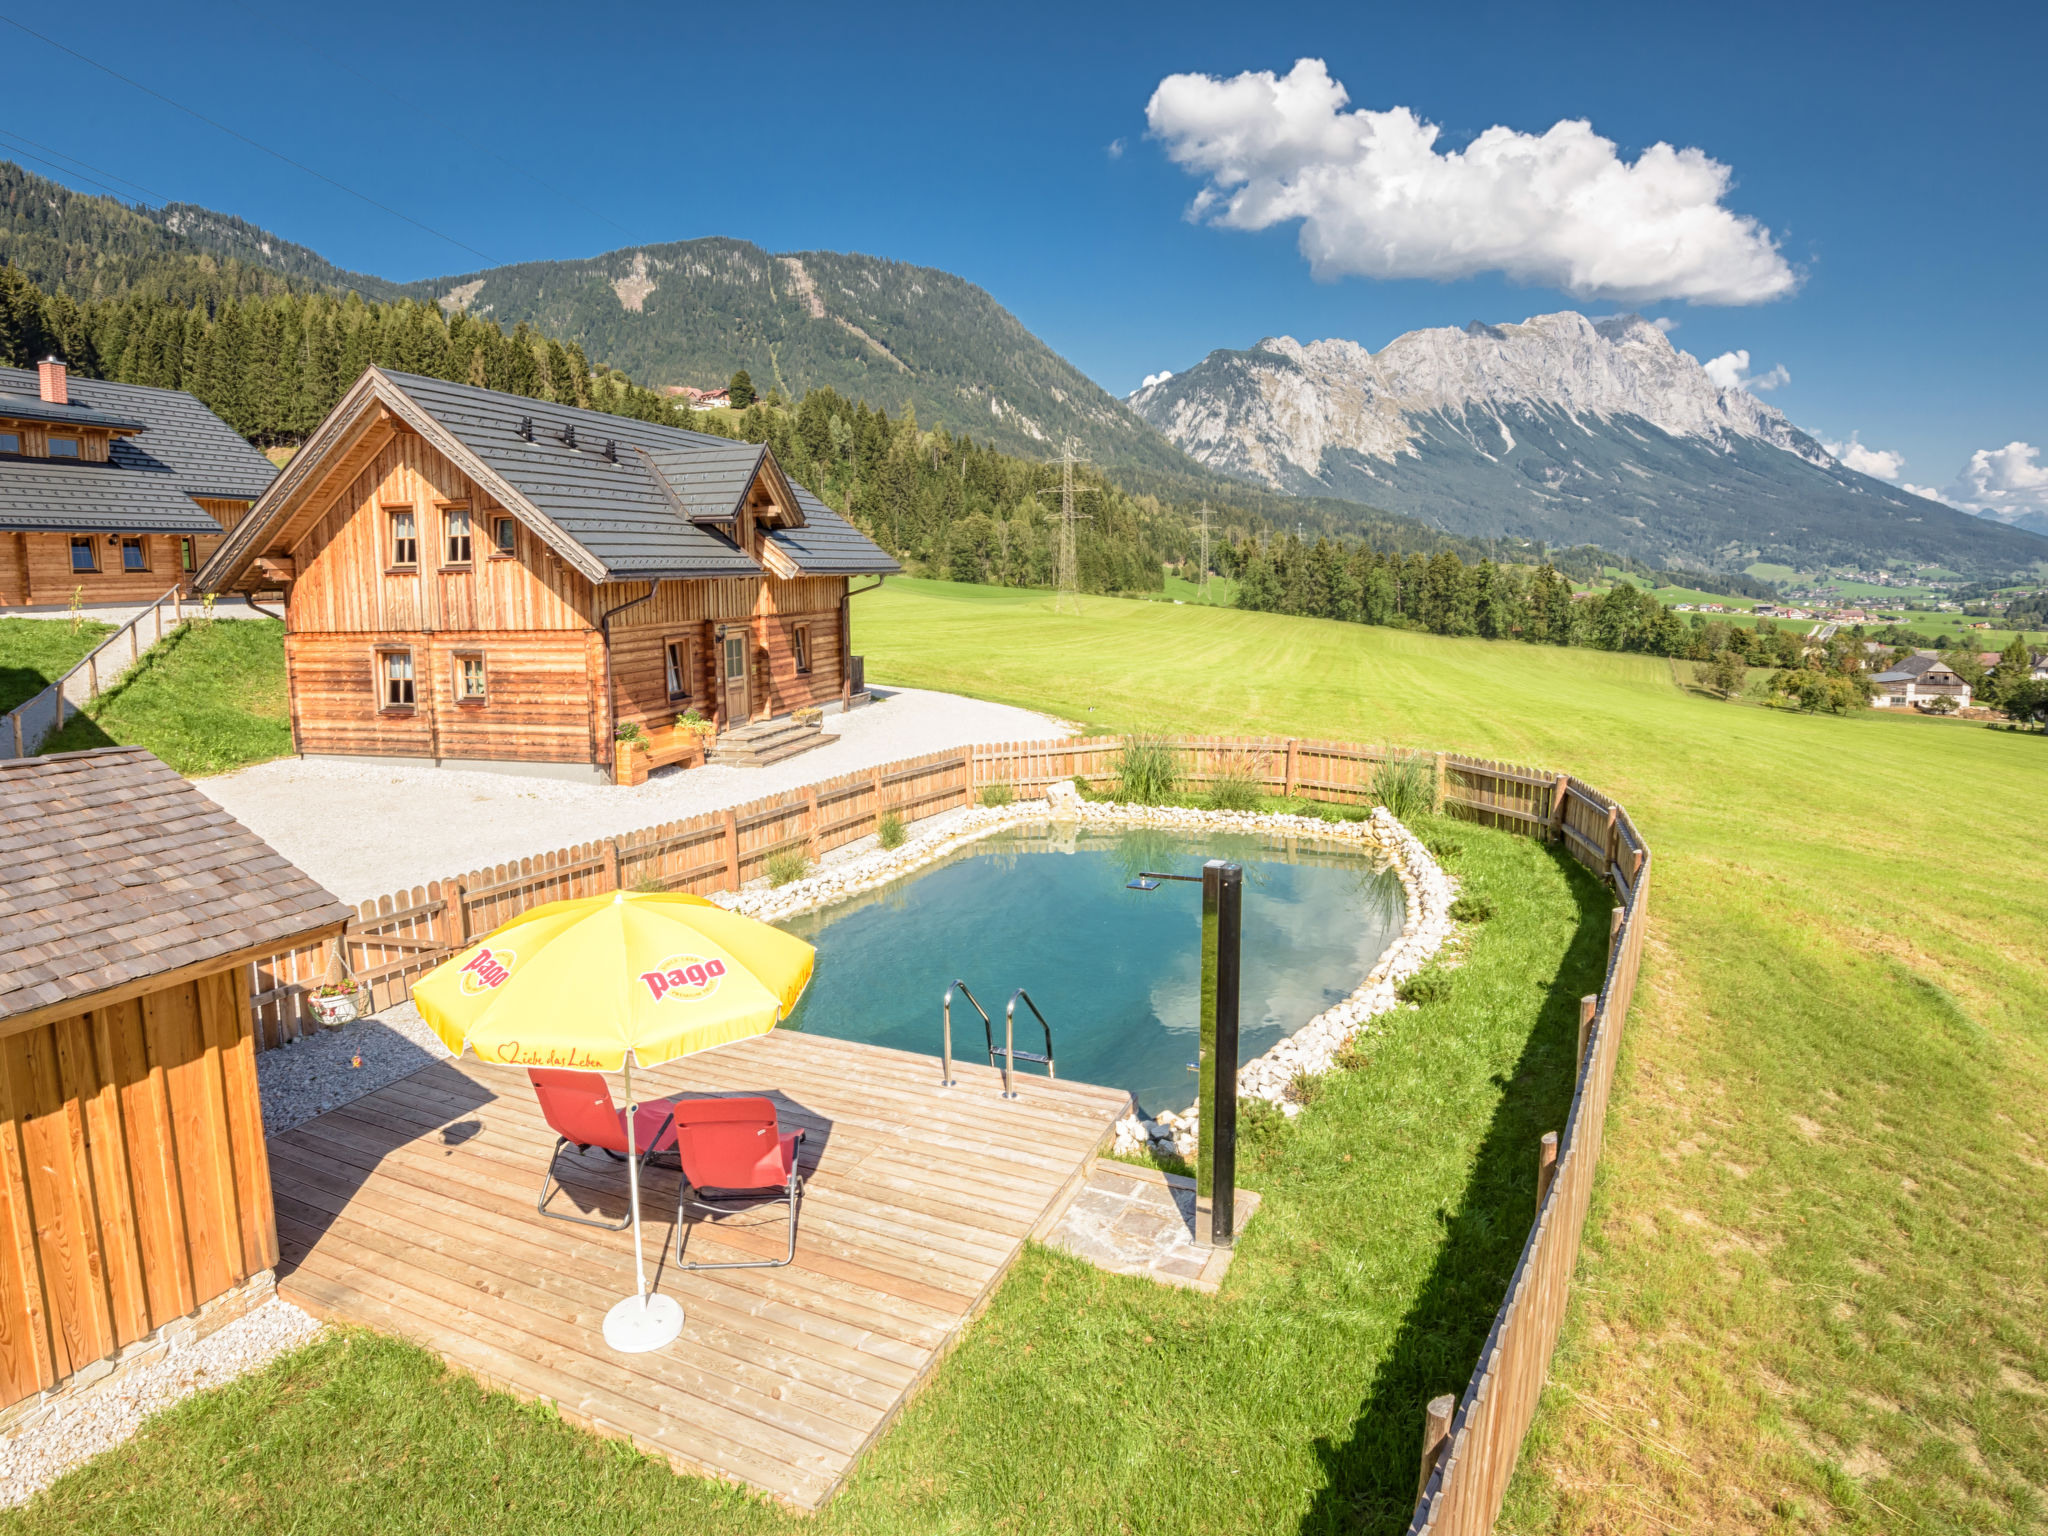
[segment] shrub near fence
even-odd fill
[[[1554,1163],[1540,1163],[1537,1216],[1472,1378],[1444,1429],[1425,1432],[1423,1484],[1410,1532],[1470,1536],[1491,1531],[1536,1407],[1565,1310],[1591,1194],[1622,1028],[1634,990],[1646,925],[1651,852],[1619,805],[1572,776],[1468,757],[1284,738],[1177,737],[1186,791],[1199,794],[1216,778],[1252,772],[1271,794],[1353,805],[1369,801],[1374,773],[1390,756],[1428,766],[1444,813],[1556,842],[1608,883],[1620,897],[1601,994],[1582,1003],[1584,1031],[1577,1083]],[[885,812],[909,822],[978,802],[983,788],[997,783],[1028,792],[1079,776],[1098,782],[1115,774],[1120,737],[976,746],[894,763],[740,806],[458,876],[363,903],[340,944],[275,955],[253,967],[257,1047],[266,1049],[312,1031],[308,989],[345,971],[367,988],[376,1009],[404,1000],[413,979],[505,921],[545,902],[627,889],[731,891],[764,874],[772,854],[800,847],[812,858],[876,832]]]

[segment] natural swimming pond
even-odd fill
[[[1195,875],[1210,857],[1244,864],[1240,1057],[1249,1061],[1352,992],[1399,932],[1405,917],[1402,888],[1392,871],[1351,845],[1276,836],[1109,829],[1047,823],[1000,832],[889,886],[780,924],[819,949],[814,980],[786,1027],[935,1055],[940,1047],[940,998],[956,977],[965,980],[991,1015],[1001,1047],[1004,1004],[1024,986],[1051,1023],[1059,1077],[1130,1089],[1148,1112],[1186,1108],[1197,1092],[1200,895],[1198,885],[1167,883],[1148,893],[1124,885],[1140,869]],[[957,997],[953,1012],[955,1057],[970,1062],[986,1060],[981,1019]],[[1023,1004],[1018,1005],[1017,1049],[1042,1050],[1042,1035]]]

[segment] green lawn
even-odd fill
[[[2048,1518],[2048,913],[2041,897],[2041,802],[2048,738],[1915,717],[1815,717],[1713,701],[1678,686],[1666,660],[1094,598],[1079,617],[1053,615],[1048,594],[897,580],[862,604],[856,641],[875,681],[955,690],[1032,706],[1102,729],[1280,733],[1446,747],[1577,772],[1625,802],[1657,853],[1652,928],[1573,1310],[1505,1527],[1517,1531],[2039,1531]],[[442,1379],[406,1349],[354,1338],[187,1405],[133,1446],[71,1478],[0,1531],[530,1531],[1393,1531],[1411,1497],[1420,1398],[1462,1385],[1529,1217],[1529,1141],[1562,1113],[1557,1065],[1602,922],[1583,881],[1535,843],[1461,827],[1461,872],[1502,903],[1444,1001],[1405,1016],[1246,1169],[1268,1197],[1220,1302],[1160,1291],[1036,1251],[826,1514],[804,1527],[734,1495],[601,1451],[542,1416]]]
[[[74,629],[70,619],[44,620],[0,617],[0,714],[4,714],[41,691],[79,661],[113,628],[108,624],[85,621]]]
[[[143,745],[181,773],[195,776],[224,772],[289,753],[291,745],[281,626],[276,620],[195,621],[148,652],[134,671],[45,743],[45,752],[75,751],[114,743]]]

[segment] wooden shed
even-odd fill
[[[271,1268],[278,1252],[250,1027],[251,960],[339,933],[349,910],[146,750],[120,747],[0,763],[0,1409],[57,1385]]]

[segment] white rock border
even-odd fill
[[[895,850],[874,849],[782,887],[713,894],[712,901],[764,921],[779,921],[884,886],[1009,827],[1045,821],[1271,833],[1372,846],[1386,856],[1404,888],[1407,916],[1403,929],[1353,993],[1240,1069],[1238,1097],[1273,1103],[1291,1118],[1303,1108],[1291,1095],[1296,1078],[1332,1071],[1340,1051],[1376,1017],[1400,1006],[1396,988],[1431,962],[1456,929],[1449,910],[1459,888],[1415,835],[1382,805],[1366,821],[1329,823],[1315,817],[1082,801],[1070,783],[1054,783],[1046,798],[952,813],[945,831],[911,838]],[[1198,1104],[1183,1112],[1167,1111],[1148,1121],[1131,1111],[1116,1126],[1113,1150],[1121,1156],[1152,1150],[1193,1157],[1198,1137]]]

